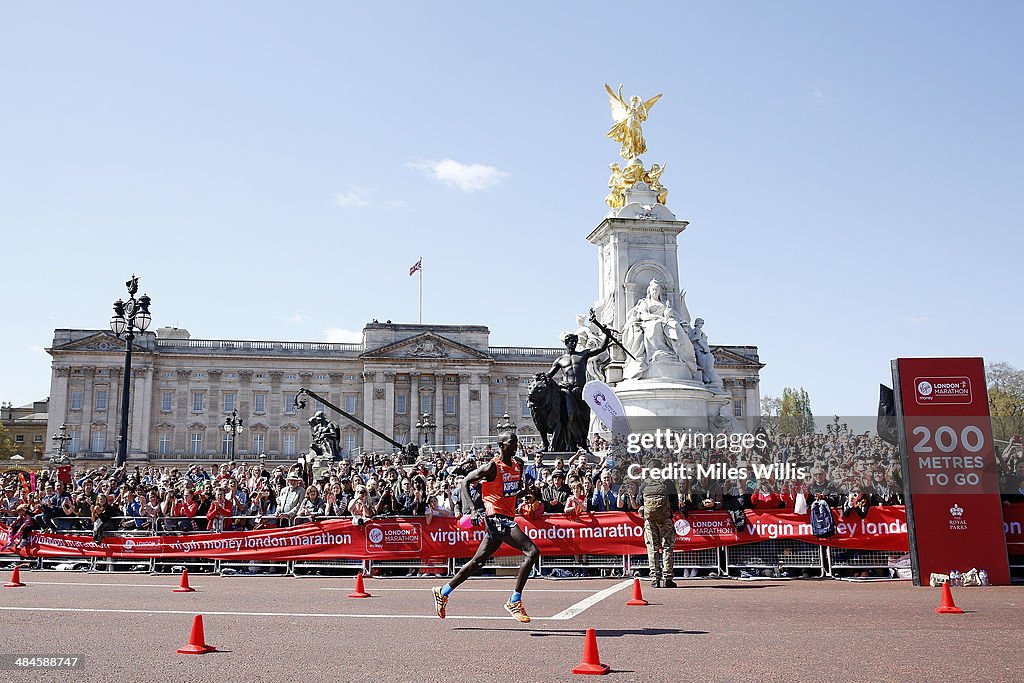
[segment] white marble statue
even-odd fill
[[[627,323],[623,330],[623,344],[636,358],[627,358],[623,371],[624,379],[640,379],[659,378],[689,380],[699,377],[695,352],[687,333],[667,299],[664,287],[656,280],[651,280],[645,298],[640,299],[627,315]]]
[[[701,371],[703,384],[719,393],[723,387],[722,381],[715,368],[715,360],[710,348],[707,335],[703,332],[704,319],[696,318],[693,328],[689,330],[688,335],[695,352],[697,364]]]

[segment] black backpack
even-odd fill
[[[810,520],[812,533],[817,537],[822,538],[830,537],[835,534],[836,530],[831,508],[826,500],[815,500],[810,507]]]

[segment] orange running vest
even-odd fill
[[[482,497],[487,515],[502,515],[515,518],[516,512],[516,494],[518,493],[521,475],[521,469],[517,461],[513,460],[511,465],[504,464],[500,455],[493,458],[498,470],[495,480],[482,482]]]

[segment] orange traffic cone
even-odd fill
[[[12,573],[10,582],[5,584],[4,583],[4,587],[10,588],[15,587],[22,587],[26,585],[20,581],[20,574],[19,567],[15,566]]]
[[[363,575],[361,571],[358,575],[357,573],[355,588],[354,592],[348,595],[349,598],[367,598],[372,596],[364,590]]]
[[[189,586],[188,571],[189,570],[185,569],[182,572],[180,587],[173,589],[173,592],[178,592],[182,593],[187,592],[194,592],[195,590]]]
[[[634,578],[633,593],[632,598],[625,604],[628,606],[645,606],[649,604],[642,596],[641,583],[639,578]]]
[[[948,581],[942,584],[942,594],[941,605],[935,609],[936,613],[945,614],[960,614],[964,613],[962,609],[958,608],[954,603],[950,587]]]
[[[216,647],[205,644],[205,640],[202,615],[195,615],[191,631],[189,643],[176,651],[180,654],[203,654],[216,651]]]
[[[580,664],[570,671],[575,674],[582,674],[601,675],[609,673],[610,667],[600,662],[595,629],[589,628],[586,632],[586,637],[583,655]]]

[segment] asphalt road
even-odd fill
[[[350,599],[352,578],[225,577],[193,575],[194,593],[173,593],[180,577],[159,575],[22,571],[25,588],[0,589],[0,622],[5,638],[0,654],[82,655],[81,670],[0,670],[0,680],[196,681],[543,681],[588,680],[570,673],[582,656],[585,628],[597,628],[600,659],[613,669],[607,681],[1024,681],[1024,588],[954,588],[954,596],[965,615],[937,615],[940,591],[897,583],[856,584],[838,581],[680,581],[680,588],[653,590],[644,585],[647,607],[626,607],[632,584],[619,579],[531,580],[523,597],[534,622],[524,625],[510,618],[501,608],[513,586],[510,578],[472,579],[452,595],[446,621],[434,617],[429,579],[366,579],[370,599]],[[203,614],[206,640],[221,651],[201,656],[178,655],[175,650],[187,643],[195,614]]]

